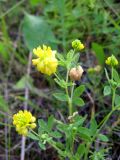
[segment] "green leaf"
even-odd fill
[[[54,123],[54,117],[52,116],[51,115],[48,119],[48,130],[51,131],[53,127]]]
[[[46,149],[45,145],[41,142],[40,143],[40,140],[38,144],[41,149],[44,150]]]
[[[26,86],[30,86],[28,85],[33,83],[31,82],[33,81],[31,77],[26,75],[24,76],[15,84],[13,88],[16,89],[25,89]]]
[[[67,54],[66,60],[67,58],[66,62],[67,68],[70,69],[72,63],[71,62],[73,61],[74,55],[74,51],[72,50],[70,50]]]
[[[26,44],[29,49],[30,50],[31,50],[36,47],[40,45],[46,44],[51,46],[52,47],[56,48],[55,42],[56,44],[56,39],[50,27],[43,18],[43,17],[34,16],[27,13],[26,12],[25,17],[22,23],[22,30],[24,38]]]
[[[67,101],[68,99],[67,95],[63,93],[59,92],[61,93],[54,93],[53,96],[57,99],[61,101]]]
[[[73,97],[74,98],[75,97],[79,97],[85,90],[85,86],[83,85],[82,85],[78,87],[74,90]]]
[[[120,78],[118,73],[113,67],[113,78],[116,82],[120,82]]]
[[[57,125],[57,129],[61,132],[62,132],[66,133],[69,126],[66,124],[62,123]]]
[[[2,42],[0,42],[0,54],[4,60],[8,60],[9,59],[9,55],[7,49],[6,50],[6,45]]]
[[[59,60],[64,61],[65,61],[65,59],[63,55],[59,53],[56,54],[56,55]]]
[[[87,116],[81,117],[80,115],[76,115],[74,118],[75,123],[74,124],[76,128],[77,126],[77,128],[83,125],[84,121],[85,121]]]
[[[78,63],[80,55],[79,53],[75,53],[74,57],[73,58],[71,63],[73,63],[73,66],[76,66]]]
[[[71,50],[67,53],[67,57],[66,57],[68,61],[71,61],[72,60],[74,55],[74,51],[72,50]]]
[[[44,131],[45,130],[47,130],[47,126],[46,122],[42,119],[39,119],[38,122],[40,129]]]
[[[106,142],[110,141],[109,140],[108,137],[102,134],[99,134],[98,137],[101,141]]]
[[[34,140],[39,140],[39,137],[34,134],[30,132],[28,133],[28,137]]]
[[[116,106],[120,106],[120,96],[116,94],[115,97],[115,104]]]
[[[105,74],[108,81],[110,81],[110,80],[107,69],[105,67]]]
[[[78,131],[80,135],[80,138],[86,141],[89,141],[90,143],[91,139],[91,133],[89,129],[84,127],[79,127],[79,130]]]
[[[65,88],[69,86],[72,86],[74,84],[72,82],[66,83],[65,80],[61,79],[62,80],[59,80],[56,78],[54,79],[57,84],[63,88]]]
[[[29,0],[30,4],[33,6],[37,6],[39,3],[40,5],[43,0]]]
[[[63,17],[65,13],[65,0],[55,0],[54,3],[54,4],[56,7],[60,15]]]
[[[74,98],[73,101],[73,103],[78,106],[84,106],[85,103],[84,102],[82,98],[76,97],[78,98]]]
[[[52,132],[51,131],[50,135],[55,138],[61,138],[62,136],[60,132],[56,131]]]
[[[92,137],[96,132],[97,130],[98,125],[97,127],[97,123],[95,119],[96,118],[92,118],[90,124],[90,129]]]
[[[0,108],[4,111],[6,112],[9,111],[9,108],[7,103],[2,95],[0,95]]]
[[[66,60],[65,60],[63,55],[58,53],[56,55],[59,60],[59,65],[64,66],[66,66]]]
[[[110,95],[111,94],[111,90],[110,86],[106,86],[105,85],[104,90],[103,92],[104,96]]]
[[[104,65],[105,61],[105,56],[103,48],[100,44],[96,43],[92,43],[92,49],[95,53],[96,56],[98,60],[101,65]]]
[[[78,147],[77,151],[75,155],[76,158],[79,159],[82,157],[86,150],[85,145],[86,144],[80,144]]]
[[[65,84],[64,86],[63,83],[56,78],[54,78],[54,80],[60,87],[65,88],[66,88]]]

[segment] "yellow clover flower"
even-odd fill
[[[118,61],[114,55],[113,55],[109,57],[108,57],[106,61],[104,62],[108,65],[114,66],[118,65]]]
[[[84,49],[84,45],[82,44],[80,40],[77,39],[72,42],[72,47],[76,50],[78,51]]]
[[[40,72],[45,74],[50,75],[56,72],[57,67],[58,65],[58,61],[55,56],[56,52],[57,51],[52,51],[50,47],[43,45],[43,48],[40,47],[40,46],[36,48],[33,49],[33,53],[38,57],[37,59],[33,59],[32,61],[33,65],[35,65]]]
[[[17,132],[22,135],[27,136],[29,128],[30,129],[34,129],[36,127],[35,120],[36,122],[36,118],[33,116],[32,116],[31,112],[30,112],[26,110],[22,111],[21,109],[18,113],[13,115],[13,124],[15,125],[16,129]]]

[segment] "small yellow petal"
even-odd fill
[[[34,123],[31,124],[31,129],[32,129],[36,128],[36,124]]]
[[[36,118],[32,116],[31,121],[31,122],[35,122],[36,120]]]

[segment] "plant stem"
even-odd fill
[[[111,73],[111,78],[113,81],[113,68],[112,66]]]
[[[112,111],[114,109],[114,105],[115,97],[116,87],[115,89],[112,85],[112,94],[113,92],[112,99]],[[113,70],[114,68],[112,66],[111,73],[111,78],[113,82]]]
[[[71,90],[71,100],[73,97],[73,93],[75,84],[73,83]]]
[[[30,129],[31,132],[36,136],[40,138],[39,134],[37,134],[34,130]]]
[[[73,112],[73,108],[72,103],[73,96],[74,86],[74,82],[73,85],[71,89],[71,97],[69,99],[69,115],[71,116]]]
[[[113,91],[112,102],[112,109],[113,111],[115,107],[114,106],[115,98],[116,88],[113,88],[112,91]]]
[[[68,106],[69,112],[69,116],[72,116],[72,100],[70,96],[69,97],[68,87],[66,87],[65,90],[68,97]],[[68,81],[69,70],[67,70],[66,79],[66,83],[67,85]]]
[[[59,76],[55,73],[54,74],[59,81],[60,81],[60,80]]]
[[[115,110],[111,110],[111,112],[109,112],[109,113],[106,117],[104,121],[98,130],[97,133],[98,134],[104,126],[112,114]]]
[[[68,98],[68,102],[69,116],[73,115],[72,114],[72,100],[69,94],[68,87],[66,87],[65,90],[66,94]],[[66,85],[68,82],[69,70],[67,70],[66,79]],[[57,74],[55,72],[54,74],[59,81],[61,80]],[[70,94],[73,95],[73,93]],[[71,92],[73,92],[72,90]],[[73,89],[74,89],[74,88],[73,87]]]
[[[90,143],[87,143],[85,156],[84,159],[85,160],[89,159],[88,158],[88,156],[90,145]]]

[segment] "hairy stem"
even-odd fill
[[[65,89],[67,97],[68,97],[68,102],[69,116],[73,115],[72,114],[72,100],[70,96],[69,95],[68,87],[65,88]],[[69,70],[67,70],[66,79],[66,83],[67,85],[68,81]]]

